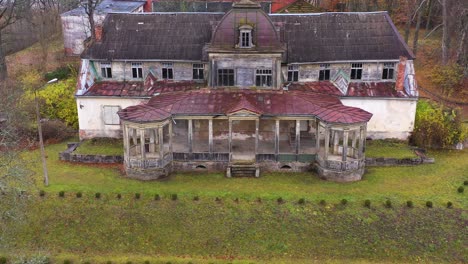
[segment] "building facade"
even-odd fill
[[[82,54],[82,64],[77,92],[77,102],[81,138],[104,137],[122,137],[125,145],[125,164],[128,176],[143,179],[156,179],[175,171],[208,168],[226,171],[226,175],[250,174],[258,176],[260,171],[281,170],[303,171],[315,166],[322,178],[339,181],[351,181],[360,179],[364,171],[365,138],[406,138],[413,127],[417,96],[417,89],[414,79],[413,56],[385,12],[356,13],[290,14],[266,14],[259,4],[245,0],[234,4],[227,13],[179,13],[109,14],[103,24],[102,33]]]

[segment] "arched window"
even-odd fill
[[[252,30],[253,28],[249,25],[241,25],[243,26],[239,27],[239,42],[238,47],[243,48],[250,48],[254,47],[254,46],[252,42]]]

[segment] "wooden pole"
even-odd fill
[[[208,127],[209,131],[209,153],[213,153],[213,119],[209,119]]]
[[[193,151],[193,141],[192,143],[193,137],[193,121],[194,120],[190,119],[188,121],[188,137],[189,151],[190,155]]]

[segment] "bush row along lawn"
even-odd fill
[[[258,198],[270,200],[276,200],[279,196],[288,201],[304,198],[309,201],[318,201],[323,199],[330,202],[346,199],[350,202],[361,202],[369,198],[372,202],[383,202],[388,199],[395,201],[405,202],[410,199],[416,204],[431,200],[435,204],[445,204],[450,201],[460,208],[467,208],[468,202],[457,193],[457,188],[462,185],[464,180],[468,180],[468,151],[432,151],[428,155],[436,158],[436,164],[402,167],[369,167],[362,181],[351,183],[337,183],[320,180],[314,173],[262,173],[261,178],[225,178],[222,173],[203,173],[175,174],[165,181],[143,182],[125,178],[122,172],[122,166],[114,165],[86,165],[67,163],[58,161],[58,153],[66,148],[66,143],[47,146],[50,187],[42,187],[42,173],[38,151],[30,152],[25,155],[26,159],[30,160],[30,166],[36,173],[38,187],[49,193],[62,191],[71,192],[114,194],[120,193],[125,196],[141,193],[142,196],[152,197],[156,194],[163,196],[177,194],[182,197],[188,197],[192,198],[197,195],[201,197],[240,199],[253,200]]]

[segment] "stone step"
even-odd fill
[[[229,177],[259,177],[259,168],[256,164],[248,165],[240,165],[238,164],[234,165],[232,164],[228,166],[226,176]]]

